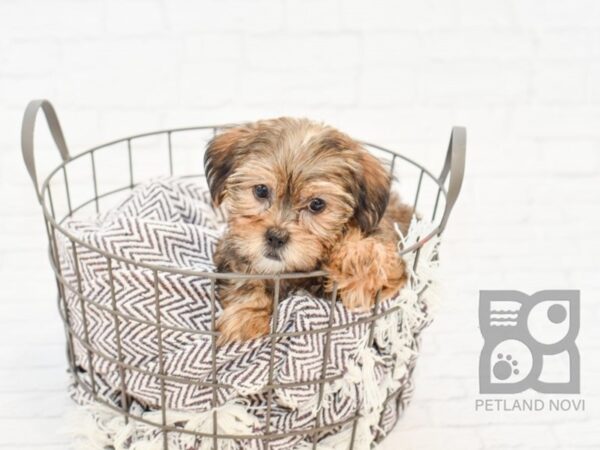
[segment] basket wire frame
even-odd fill
[[[137,139],[152,136],[166,136],[166,153],[168,160],[168,176],[175,176],[173,157],[176,151],[172,137],[177,134],[202,130],[215,133],[231,125],[213,125],[170,129],[140,134],[112,141],[72,156],[69,152],[54,107],[46,100],[33,100],[27,107],[22,126],[22,148],[24,161],[31,178],[42,209],[49,243],[49,259],[56,280],[58,309],[65,329],[68,365],[75,382],[80,387],[97,402],[122,415],[125,421],[134,420],[161,430],[163,449],[169,449],[169,433],[189,434],[198,439],[210,439],[215,449],[219,447],[219,440],[232,439],[239,441],[259,440],[267,450],[272,440],[301,434],[306,435],[315,450],[321,435],[351,423],[352,428],[349,449],[354,449],[358,422],[361,417],[359,404],[351,417],[334,423],[322,423],[317,413],[313,428],[278,432],[271,429],[272,404],[275,389],[312,384],[318,384],[318,406],[323,401],[324,385],[342,377],[326,375],[326,366],[330,357],[332,332],[365,323],[369,325],[368,344],[373,343],[376,320],[399,311],[399,305],[380,312],[380,297],[378,292],[370,316],[348,324],[334,325],[332,308],[325,328],[296,332],[278,332],[276,328],[281,280],[323,277],[327,273],[321,270],[305,273],[289,273],[274,275],[261,275],[206,272],[141,263],[94,247],[79,239],[63,226],[64,221],[92,203],[96,214],[101,212],[101,200],[123,192],[130,191],[138,185],[134,176],[133,145]],[[217,388],[232,387],[217,380],[216,282],[221,279],[266,279],[274,282],[273,315],[269,337],[271,348],[266,385],[267,407],[263,433],[246,435],[218,433]],[[432,222],[436,223],[441,200],[446,201],[443,214],[430,234],[418,238],[417,243],[401,250],[400,254],[415,253],[413,270],[417,269],[420,251],[425,242],[444,231],[448,218],[460,191],[464,172],[466,133],[463,128],[455,127],[452,132],[447,154],[441,174],[437,177],[421,165],[398,153],[373,144],[363,143],[369,149],[387,155],[392,176],[401,161],[418,169],[418,179],[412,206],[415,212],[419,204],[424,180],[431,181],[437,190],[431,216]],[[188,329],[163,323],[159,295],[160,273],[180,274],[210,279],[211,330]],[[211,382],[204,382],[165,373],[164,362],[163,334],[166,329],[211,337]],[[320,376],[315,380],[300,380],[289,383],[275,383],[275,348],[278,340],[301,335],[324,333],[325,343]],[[212,388],[212,432],[208,433],[186,430],[167,423],[166,386],[170,381]],[[118,310],[113,269],[115,262],[151,270],[153,277],[155,321],[135,318]],[[156,328],[158,339],[158,373],[126,363],[123,354],[121,329],[127,321],[145,324]],[[127,371],[152,376],[160,380],[160,422],[155,422],[132,412],[127,392]],[[102,255],[106,261],[111,297],[110,308],[83,294],[79,260],[79,247]],[[34,155],[34,127],[39,109],[44,112],[53,139],[63,162],[52,170],[39,188]],[[103,150],[122,143],[126,145],[128,177],[126,185],[100,193],[96,155]],[[114,323],[117,348],[117,359],[90,343],[87,318],[87,308],[96,308],[111,315]],[[98,393],[98,388],[94,375],[94,357],[117,365],[120,382],[120,407],[103,399]],[[68,172],[70,164],[83,158],[89,158],[93,197],[75,206],[72,201]],[[57,232],[70,241],[77,280],[75,287],[62,275],[57,242]],[[57,218],[51,182],[60,176],[64,184],[67,214]],[[67,291],[77,298],[84,327],[83,337],[73,330],[67,299]],[[81,377],[76,361],[74,342],[86,350],[89,381]],[[396,402],[402,391],[402,386],[385,399],[384,408],[391,401]],[[329,297],[332,305],[337,301],[337,285]]]

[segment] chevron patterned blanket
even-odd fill
[[[333,429],[315,435],[321,449],[347,445],[352,433],[357,444],[368,446],[392,428],[412,394],[411,376],[417,355],[419,333],[429,322],[434,289],[432,282],[438,243],[432,242],[422,249],[418,266],[425,279],[412,272],[410,286],[380,306],[384,310],[394,307],[394,312],[376,322],[373,342],[369,345],[369,325],[359,321],[367,314],[348,311],[340,303],[298,292],[280,302],[275,329],[299,333],[276,342],[274,356],[274,382],[288,386],[267,394],[271,341],[267,338],[219,347],[213,363],[211,338],[185,330],[210,330],[213,316],[210,298],[211,280],[184,273],[157,271],[108,258],[92,249],[96,248],[140,262],[159,265],[176,270],[187,269],[215,271],[211,256],[224,225],[223,217],[210,207],[209,195],[203,179],[160,179],[138,186],[124,203],[107,213],[91,219],[71,218],[63,226],[82,243],[75,246],[64,236],[58,243],[62,276],[73,289],[66,290],[66,315],[74,332],[70,345],[76,360],[76,377],[95,388],[95,395],[106,403],[162,425],[161,403],[166,406],[165,424],[191,431],[211,433],[216,410],[218,433],[255,435],[266,432],[266,420],[271,433],[292,433],[273,439],[268,446],[274,450],[311,446],[315,437],[302,433],[324,424],[340,423]],[[91,393],[74,382],[71,395],[86,406],[86,427],[77,426],[79,438],[88,430],[86,439],[95,439],[94,445],[111,445],[116,448],[162,448],[160,429],[135,420],[126,425],[119,414],[92,401]],[[326,337],[324,333],[306,335],[301,332],[327,326],[332,313],[334,328],[325,374],[328,380],[321,393],[317,381],[321,378]],[[199,439],[190,434],[169,432],[170,448],[211,448],[211,438]],[[261,440],[221,440],[222,448],[263,448]],[[403,245],[408,245],[422,233],[424,224],[414,221]],[[220,389],[210,387],[214,362]],[[350,422],[359,410],[362,417],[353,431]],[[163,383],[156,375],[162,372],[168,376]],[[82,304],[79,294],[93,302]],[[217,317],[221,311],[217,301],[214,313]],[[125,364],[124,370],[115,363],[121,359]],[[160,314],[156,308],[156,298],[160,304]],[[351,327],[340,327],[348,323],[356,323]],[[426,285],[425,295],[418,295]],[[92,423],[96,431],[88,432]]]

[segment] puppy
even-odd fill
[[[214,205],[224,207],[228,222],[227,230],[218,244],[214,257],[218,271],[251,274],[277,274],[285,272],[304,272],[323,269],[329,273],[327,279],[283,280],[280,285],[280,299],[292,290],[302,288],[317,294],[331,292],[336,283],[338,295],[346,307],[364,309],[373,305],[378,291],[382,300],[397,293],[406,280],[404,263],[398,255],[397,238],[393,224],[398,222],[405,231],[412,215],[412,210],[390,194],[390,176],[378,161],[357,142],[334,128],[304,119],[278,118],[240,126],[226,130],[209,142],[205,156],[205,171]],[[218,344],[255,338],[269,333],[274,291],[273,280],[218,280],[218,291],[224,310],[216,325],[220,333]]]

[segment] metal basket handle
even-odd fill
[[[441,185],[445,184],[449,175],[448,187],[445,208],[439,227],[439,233],[443,232],[447,223],[451,212],[458,198],[462,185],[464,177],[466,149],[466,128],[457,126],[452,128],[451,135],[443,168],[438,179]]]
[[[59,151],[63,161],[69,160],[70,156],[59,121],[54,108],[48,100],[42,99],[31,101],[26,108],[23,119],[21,133],[21,140],[22,152],[25,165],[32,180],[38,199],[42,201],[41,194],[38,183],[34,154],[34,131],[38,111],[42,109],[46,117],[47,123],[55,144]]]

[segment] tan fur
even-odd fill
[[[233,340],[246,340],[263,335],[268,334],[270,316],[272,312],[272,297],[266,290],[265,281],[245,281],[246,286],[239,286],[232,288],[222,288],[221,294],[224,310],[217,323],[217,327],[221,333],[216,344],[220,345]],[[235,301],[228,301],[228,299],[235,299]]]
[[[300,287],[316,292],[331,289],[334,281],[338,283],[340,297],[348,308],[366,308],[372,305],[378,290],[385,299],[398,291],[405,281],[404,266],[397,253],[397,237],[393,228],[393,221],[400,221],[406,228],[413,212],[393,197],[388,208],[390,181],[388,174],[376,159],[348,136],[330,127],[303,119],[279,118],[254,123],[231,129],[215,137],[208,146],[205,161],[207,177],[215,205],[223,205],[228,217],[228,228],[214,255],[219,271],[258,274],[271,274],[309,271],[324,268],[330,272],[330,278],[323,282],[289,281],[281,284],[281,297]],[[244,340],[268,334],[272,309],[273,281],[223,281],[219,282],[219,294],[225,310],[218,322],[221,344],[234,340]],[[284,230],[290,239],[276,251],[267,246],[266,235],[268,229]],[[322,199],[326,206],[322,211],[313,214],[308,207],[314,198]],[[257,197],[254,190],[256,185],[265,185],[269,192],[268,200]]]

